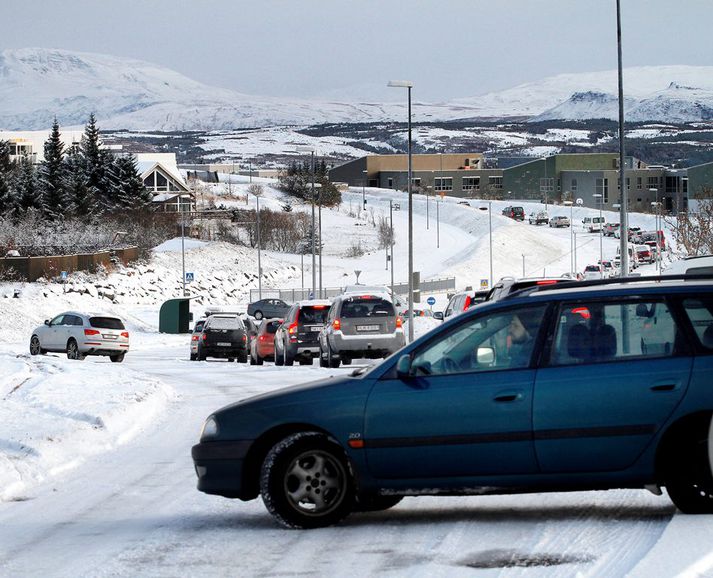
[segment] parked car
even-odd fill
[[[77,360],[83,360],[87,355],[108,356],[112,362],[122,362],[129,349],[129,333],[126,329],[122,320],[112,315],[97,313],[84,313],[73,311],[69,311],[60,314],[50,320],[45,320],[43,325],[36,328],[32,333],[30,341],[30,355],[44,354],[48,352],[65,352],[68,359]]]
[[[291,306],[281,299],[271,298],[267,298],[249,304],[247,310],[247,314],[252,316],[259,321],[265,317],[270,318],[283,318]]]
[[[511,294],[521,290],[537,286],[541,286],[554,285],[560,283],[573,281],[568,277],[554,277],[532,278],[525,278],[517,279],[513,277],[504,277],[499,280],[488,293],[486,301],[496,301],[504,298]]]
[[[524,221],[525,217],[525,213],[523,207],[511,206],[503,208],[502,213],[503,215],[513,219],[513,220]]]
[[[591,233],[601,231],[603,228],[605,220],[604,217],[584,217],[582,221],[582,225],[584,229]]]
[[[549,217],[547,211],[535,211],[530,213],[528,220],[529,224],[534,225],[549,224]]]
[[[401,318],[396,312],[393,304],[386,296],[379,294],[344,294],[336,297],[329,310],[326,323],[319,336],[320,354],[320,366],[337,368],[342,363],[347,366],[356,358],[364,358],[373,359],[386,357],[401,348],[406,343]]]
[[[260,323],[256,323],[252,318],[246,315],[240,317],[241,318],[245,327],[247,338],[246,347],[249,356],[251,349],[252,341],[257,337],[259,330]]]
[[[443,315],[444,320],[467,310],[471,307],[481,302],[485,301],[489,292],[488,290],[478,291],[469,290],[457,293],[451,297]]]
[[[250,365],[262,365],[265,360],[274,360],[274,340],[275,334],[278,328],[282,323],[282,319],[264,319],[260,326],[256,337],[252,340],[250,348]]]
[[[603,267],[598,264],[590,264],[585,267],[583,274],[583,280],[590,280],[603,279],[604,277]]]
[[[553,216],[549,221],[549,226],[556,228],[563,228],[570,227],[570,220],[567,216],[563,216]]]
[[[646,244],[636,245],[636,252],[639,263],[652,263],[654,260],[653,254],[650,247]]]
[[[703,256],[689,257],[673,262],[663,271],[662,275],[704,275],[713,274],[713,255],[705,255]]]
[[[411,343],[387,361],[359,372],[265,394],[227,406],[208,415],[192,454],[200,492],[248,501],[261,495],[266,508],[282,526],[313,529],[337,523],[354,510],[384,510],[397,504],[402,496],[576,491],[637,488],[661,494],[661,487],[683,514],[713,514],[713,480],[709,453],[713,395],[709,377],[713,359],[713,287],[711,280],[695,281],[637,278],[546,287],[516,298],[485,304],[460,315]]]
[[[619,228],[620,227],[620,223],[606,223],[604,226],[603,231],[603,235],[612,237],[615,236],[616,232]]]
[[[208,317],[205,322],[197,344],[196,360],[203,361],[208,357],[219,358],[227,358],[229,362],[236,360],[242,363],[246,363],[248,354],[247,343],[247,332],[244,324],[239,315],[227,313],[216,313]]]
[[[326,322],[328,312],[331,302],[327,300],[305,300],[293,304],[285,316],[284,321],[278,328],[274,338],[275,354],[275,365],[284,365],[289,366],[293,365],[295,360],[302,365],[312,365],[314,358],[318,357],[320,352],[319,341],[319,333]]]
[[[615,274],[615,270],[612,261],[606,260],[600,262],[601,265],[603,269],[605,279],[607,277],[613,277]]]
[[[194,327],[191,334],[190,351],[190,360],[193,361],[197,360],[198,348],[198,344],[201,338],[202,330],[207,318],[201,319],[195,322]]]

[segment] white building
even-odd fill
[[[23,156],[29,159],[35,164],[44,161],[44,144],[50,138],[51,130],[43,130],[41,131],[0,131],[0,141],[8,141],[10,146],[10,160],[15,161],[20,160]],[[73,147],[79,146],[84,131],[74,131],[60,130],[60,138],[66,151]]]
[[[153,202],[161,205],[164,211],[173,212],[195,210],[195,197],[184,180],[177,166],[176,158],[174,153],[140,153],[136,155],[138,172],[146,188],[154,194]]]

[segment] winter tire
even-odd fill
[[[30,342],[30,352],[32,356],[46,353],[41,347],[39,339],[36,335],[33,335]]]
[[[328,367],[335,369],[339,367],[340,363],[340,359],[334,355],[333,354],[330,346],[327,351],[327,361]]]
[[[341,360],[342,364],[345,365],[351,365],[352,361],[352,359],[347,357],[343,357]]]
[[[294,358],[290,357],[289,353],[288,353],[287,349],[284,349],[283,361],[285,366],[293,366],[294,362]]]
[[[263,313],[260,311],[256,311],[254,315],[254,318],[257,320],[262,320],[263,318]]]
[[[321,350],[320,352],[319,363],[320,367],[324,368],[328,367],[328,362],[323,352]]]
[[[84,360],[85,355],[81,354],[78,347],[76,340],[70,339],[67,344],[67,348],[66,350],[67,354],[67,358],[73,360]]]
[[[260,479],[261,495],[267,509],[284,527],[305,529],[323,527],[337,523],[352,511],[354,503],[354,485],[350,469],[343,449],[324,435],[314,432],[302,432],[289,436],[278,443],[270,450],[263,464]]]
[[[190,355],[190,361],[196,361],[197,359],[197,355],[192,353]]]
[[[264,361],[264,359],[258,354],[256,355],[255,364],[258,365],[263,365]]]
[[[709,452],[710,425],[706,424],[697,428],[688,441],[688,447],[671,450],[677,452],[669,464],[664,484],[671,499],[680,511],[686,514],[713,514],[713,477]]]
[[[238,355],[237,360],[238,363],[242,363],[244,364],[248,362],[248,357],[247,353],[243,353]]]
[[[125,353],[122,353],[114,355],[109,355],[111,362],[115,363],[119,363],[123,362],[125,355]]]
[[[275,365],[278,366],[282,366],[284,362],[284,355],[275,345]]]

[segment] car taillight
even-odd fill
[[[266,340],[266,336],[264,335],[260,335],[259,337],[259,341],[264,341]]]
[[[121,337],[123,337],[127,339],[129,338],[129,332],[127,331],[125,331],[121,333]]]
[[[100,331],[93,329],[84,329],[84,334],[87,336],[95,335],[99,335],[100,333]]]
[[[397,328],[401,328],[403,325],[403,321],[401,317],[397,315],[396,320],[396,326]]]
[[[199,336],[197,335],[193,335],[191,339],[193,341],[197,341],[199,340]]]
[[[340,319],[336,318],[338,319],[334,319],[332,324],[334,330],[341,330],[341,324]]]
[[[207,334],[205,333],[203,333],[201,337],[202,340],[205,341],[207,340]]]
[[[296,334],[298,330],[298,326],[297,322],[293,322],[288,328],[288,332],[291,336],[292,335]]]
[[[540,280],[542,281],[537,281],[536,285],[546,285],[555,284],[558,282],[555,280]]]
[[[243,333],[242,340],[245,344],[247,341],[247,335],[245,334],[244,335]]]

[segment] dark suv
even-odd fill
[[[319,334],[325,324],[329,308],[332,303],[328,300],[305,300],[293,304],[285,316],[284,321],[277,330],[274,337],[275,357],[275,365],[284,365],[291,366],[296,359],[301,365],[312,365],[313,359],[319,356]]]
[[[236,359],[239,362],[246,363],[248,354],[247,343],[247,334],[245,326],[237,314],[214,314],[207,319],[199,336],[197,346],[196,359],[202,361],[209,357],[227,358],[230,362]]]
[[[193,456],[200,491],[249,501],[261,494],[268,510],[285,526],[305,528],[334,524],[354,510],[390,508],[403,496],[570,491],[641,488],[660,496],[662,486],[682,513],[713,514],[712,431],[713,403],[713,275],[704,278],[636,278],[551,285],[468,310],[414,341],[379,365],[357,372],[263,395],[220,409],[208,417]]]

